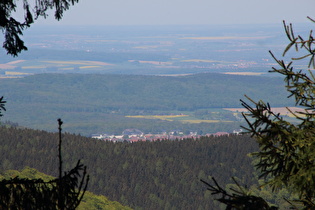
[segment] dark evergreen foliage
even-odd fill
[[[232,193],[229,192],[221,187],[213,177],[212,180],[214,184],[213,185],[201,179],[201,182],[208,186],[208,190],[211,191],[212,196],[213,195],[219,195],[220,197],[216,199],[218,201],[226,205],[226,209],[228,210],[232,209],[247,210],[274,210],[278,209],[277,207],[273,206],[269,206],[269,205],[263,198],[249,194],[247,190],[241,187],[235,179],[232,180],[237,184],[238,188],[238,189],[231,188]]]
[[[79,190],[77,189],[78,185],[78,177],[80,176],[79,172],[83,170],[83,165],[78,162],[76,166],[70,171],[64,174],[61,178],[55,179],[51,181],[44,181],[40,179],[28,179],[16,177],[9,179],[10,180],[5,179],[0,181],[0,208],[3,209],[68,209],[74,209],[78,206],[82,199],[87,185],[83,186],[84,188],[82,193],[81,189],[83,182],[79,185]],[[85,174],[83,174],[83,180],[85,180]],[[61,196],[63,199],[59,200]]]
[[[62,141],[61,134],[61,128],[62,122],[59,118],[58,122],[59,124],[59,140],[58,149],[59,153],[58,157],[59,161],[59,177],[51,181],[44,181],[41,179],[28,179],[16,177],[8,179],[4,179],[0,181],[0,209],[59,209],[61,210],[66,209],[75,209],[80,203],[87,188],[89,177],[86,177],[86,167],[78,161],[77,165],[72,169],[70,171],[63,174],[62,165],[61,145]],[[78,178],[82,175],[81,182]],[[1,163],[5,164],[5,160]],[[80,172],[83,171],[83,174]]]
[[[6,111],[5,106],[6,101],[4,101],[3,97],[4,96],[0,97],[0,117],[3,116],[2,111]]]
[[[63,147],[64,170],[71,168],[70,163],[79,159],[87,166],[90,176],[89,191],[107,196],[110,200],[114,200],[137,209],[216,209],[215,204],[211,199],[209,194],[203,190],[203,186],[199,179],[208,179],[212,176],[218,177],[218,181],[224,184],[231,183],[230,177],[235,176],[239,177],[241,182],[250,185],[256,182],[253,177],[253,170],[250,159],[247,154],[257,150],[257,144],[247,135],[239,136],[203,137],[199,139],[188,139],[181,141],[173,141],[165,140],[153,142],[121,143],[106,142],[66,133],[62,136],[65,140]],[[1,127],[0,151],[2,162],[1,169],[21,169],[28,166],[50,175],[57,177],[59,173],[56,169],[56,155],[57,151],[56,142],[52,139],[58,139],[57,133],[51,133],[37,130]]]
[[[315,41],[311,31],[307,38],[303,38],[301,35],[296,36],[293,29],[292,24],[288,25],[284,22],[284,26],[289,42],[283,53],[283,57],[293,47],[298,51],[302,51],[304,55],[292,59],[293,61],[287,63],[280,59],[278,59],[270,52],[272,56],[280,67],[273,67],[272,72],[278,73],[284,76],[284,79],[289,96],[295,99],[296,106],[301,106],[304,110],[299,112],[293,112],[291,109],[287,108],[290,113],[298,120],[297,123],[290,123],[272,109],[269,103],[265,103],[261,101],[256,102],[247,96],[248,102],[242,100],[242,104],[248,111],[248,113],[242,113],[247,122],[248,126],[243,128],[247,130],[256,140],[259,145],[259,150],[252,155],[257,159],[255,165],[260,177],[264,179],[264,185],[271,186],[274,194],[285,188],[298,198],[293,201],[289,201],[293,209],[315,209],[315,203],[314,170],[315,164],[314,141],[315,115],[314,111],[315,107],[314,99],[315,89],[315,78],[311,70],[304,72],[301,70],[295,70],[292,65],[294,60],[301,60],[309,58],[307,64],[309,68],[315,68]],[[222,199],[217,199],[221,202],[227,204],[226,209],[230,209],[234,202],[238,202],[244,204],[252,200],[252,195],[243,193],[241,197],[233,196],[228,199],[223,198],[227,196],[214,179],[214,184],[207,183],[209,190],[215,193],[221,194]],[[241,205],[235,209],[243,209]],[[315,20],[309,18],[314,24]],[[264,200],[261,197],[256,199]]]

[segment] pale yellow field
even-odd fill
[[[105,65],[103,66],[109,65],[113,65],[115,64],[105,63],[107,62],[95,61],[87,61],[91,64],[96,65]]]
[[[71,67],[68,67],[64,68],[60,68],[60,70],[73,70],[75,68]]]
[[[26,61],[27,60],[15,60],[17,61],[12,61],[7,63],[8,65],[12,65]]]
[[[79,67],[80,69],[93,68],[100,68],[100,66],[83,66]]]
[[[159,47],[157,46],[151,46],[148,45],[144,46],[137,46],[132,48],[141,49],[153,49]]]
[[[227,72],[223,74],[237,75],[261,75],[266,73],[252,72]]]
[[[179,118],[187,117],[190,115],[145,115],[136,115],[134,116],[126,116],[124,117],[135,118],[152,119],[158,119],[168,121],[174,121],[174,119],[175,117],[177,122],[178,121],[182,123],[193,123],[191,124],[200,123],[209,123],[226,122],[233,122],[231,121],[210,120],[204,120],[194,119],[190,120],[182,119]]]
[[[201,40],[225,40],[240,39],[247,39],[245,40],[252,39],[264,39],[269,37],[238,37],[228,36],[226,37],[184,37],[179,39],[186,39]]]
[[[162,65],[170,65],[173,63],[171,62],[166,62],[152,61],[146,61],[140,60],[136,62],[147,64]],[[137,60],[127,60],[130,62],[134,62]]]
[[[46,68],[46,66],[40,65],[38,66],[23,66],[22,69],[37,69]]]
[[[213,120],[180,120],[180,122],[185,123],[194,123],[192,124],[199,123],[211,123],[226,122],[234,122],[232,121],[227,121]]]
[[[137,118],[152,119],[157,119],[169,121],[173,121],[172,118],[188,117],[187,116],[189,115],[136,115],[134,116],[126,116],[124,117],[133,118]]]
[[[18,61],[14,61],[3,64],[0,64],[0,69],[13,69],[17,67],[13,65],[21,62],[23,62],[26,60],[16,60]]]
[[[7,71],[6,70],[5,75],[13,75],[17,76],[28,75],[32,75],[32,73],[27,73],[17,72],[11,71]]]
[[[42,62],[56,64],[65,65],[69,64],[76,65],[103,65],[101,66],[113,65],[113,64],[97,61],[40,61]]]
[[[294,113],[300,112],[304,112],[305,110],[301,108],[295,107],[287,107],[289,108],[283,107],[274,107],[276,108],[271,108],[271,110],[275,113],[280,113],[280,115],[291,117],[294,117],[294,115],[288,110],[289,109]],[[247,112],[247,109],[243,108],[225,108],[223,109],[228,110],[234,112]],[[296,115],[300,116],[302,115],[298,114]]]
[[[85,40],[85,42],[91,42],[89,43],[96,42],[117,42],[117,40]]]
[[[212,60],[198,59],[190,59],[186,60],[182,60],[182,62],[206,62],[210,63],[215,62],[221,62],[219,61]]]
[[[0,69],[13,69],[16,67],[8,64],[7,64],[0,64]]]
[[[23,76],[0,76],[0,79],[11,79],[20,78]]]
[[[65,61],[51,60],[47,60],[45,61],[33,62],[27,63],[23,65],[19,65],[19,68],[21,68],[25,70],[30,69],[45,69],[51,66],[57,66],[59,71],[60,70],[74,70],[75,68],[84,69],[91,69],[100,68],[103,66],[111,66],[116,64],[105,63],[107,62],[95,61]],[[14,70],[17,66],[14,65],[20,63],[27,61],[25,60],[18,60],[16,61],[9,62],[5,64],[0,64],[0,69],[11,70],[13,71],[11,72],[8,71],[4,77],[2,78],[9,78],[8,74],[9,75],[19,76],[31,75],[28,73],[15,72]],[[73,65],[79,65],[75,67]]]

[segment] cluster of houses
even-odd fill
[[[124,141],[131,142],[146,141],[167,140],[180,140],[190,138],[199,138],[202,137],[196,133],[198,132],[191,132],[185,136],[183,132],[177,131],[168,132],[164,132],[160,134],[146,134],[141,131],[137,129],[127,129],[123,131],[121,135],[96,134],[92,134],[92,138],[107,141],[120,142]],[[224,132],[217,132],[215,133],[207,134],[202,136],[217,136],[229,135],[232,133]],[[233,133],[235,135],[239,135],[242,133],[242,129],[238,130],[234,130]]]

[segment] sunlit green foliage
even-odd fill
[[[75,167],[64,173],[62,166],[62,160],[61,145],[62,141],[61,134],[61,127],[62,121],[58,118],[59,126],[59,142],[58,147],[59,155],[58,153],[59,163],[59,177],[54,179],[46,180],[39,178],[30,178],[27,176],[34,177],[36,172],[36,171],[26,168],[27,172],[24,173],[23,177],[19,177],[18,175],[14,175],[14,171],[9,171],[9,174],[3,177],[0,181],[0,209],[49,209],[53,210],[58,209],[62,210],[67,209],[75,209],[80,203],[86,191],[89,177],[86,173],[86,167],[78,161]],[[13,166],[8,158],[2,158],[2,165],[8,168],[12,168]],[[3,132],[0,138],[7,138]],[[7,146],[6,148],[13,151],[12,147]],[[20,148],[24,146],[20,146]]]
[[[96,195],[90,192],[86,192],[82,201],[78,207],[76,208],[79,210],[83,210],[87,209],[92,210],[96,209],[100,210],[104,209],[109,210],[116,210],[120,209],[123,210],[127,210],[131,209],[131,208],[123,206],[119,203],[114,201],[110,201],[109,199],[104,196],[100,195]],[[47,182],[54,179],[54,178],[55,177],[44,174],[33,168],[27,167],[24,168],[24,169],[20,171],[14,170],[8,170],[3,172],[0,176],[0,180],[6,179],[7,180],[11,178],[18,177],[24,179],[40,179]]]

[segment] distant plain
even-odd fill
[[[3,83],[0,90],[8,101],[7,106],[9,110],[4,119],[13,121],[25,126],[47,130],[53,130],[54,125],[49,125],[54,116],[65,116],[70,132],[79,133],[87,135],[97,132],[113,132],[118,133],[129,126],[143,126],[148,120],[151,127],[157,126],[161,129],[152,129],[147,126],[136,128],[152,132],[178,129],[195,130],[199,127],[191,125],[198,123],[202,128],[203,132],[213,132],[222,130],[230,132],[241,124],[241,114],[234,111],[225,110],[222,108],[241,108],[239,100],[245,94],[258,99],[274,100],[268,95],[273,87],[279,89],[279,94],[283,95],[283,101],[276,101],[276,106],[280,107],[289,105],[281,83],[275,82],[263,92],[257,88],[263,89],[266,81],[274,79],[279,76],[273,73],[268,73],[276,64],[267,51],[271,51],[279,57],[286,45],[285,38],[282,28],[274,25],[234,25],[232,26],[160,26],[152,27],[148,26],[122,27],[83,27],[68,28],[64,27],[46,28],[36,28],[25,33],[25,41],[29,49],[16,58],[8,56],[1,52],[0,67],[0,77],[2,81],[15,78],[18,82],[13,84]],[[72,95],[73,100],[67,98],[65,102],[60,101],[65,97],[53,90],[46,92],[42,89],[36,90],[36,86],[44,86],[48,82],[57,83],[50,88],[59,88],[70,89],[76,83],[73,79],[83,82],[79,88],[85,90],[94,87],[95,91],[82,92],[73,90],[72,94],[89,94],[84,96],[88,102],[79,106],[84,112],[69,111],[69,106],[76,110],[79,96]],[[78,75],[61,85],[56,81],[47,80],[47,77],[37,77],[30,89],[17,89],[17,84],[24,85],[26,77],[33,77],[38,74],[58,74],[55,78],[59,80],[67,74]],[[97,88],[103,89],[102,85],[108,87],[107,80],[94,82],[95,75],[108,75],[114,82],[125,81],[120,86],[112,86],[118,90],[106,90],[103,96]],[[144,107],[140,105],[142,100],[150,95],[156,96],[152,99],[156,103],[167,103],[170,107],[149,105]],[[167,87],[172,88],[173,97],[166,91],[153,90],[159,80]],[[133,87],[136,83],[145,85],[148,90],[152,84],[151,93],[141,93],[140,89]],[[201,83],[206,82],[205,86],[197,86],[188,75],[200,75],[195,78]],[[118,91],[128,91],[119,93],[119,102],[115,103],[108,102],[108,99],[117,97]],[[186,94],[173,85],[180,80],[184,80],[177,86],[186,89]],[[245,87],[251,79],[257,86],[249,89]],[[194,99],[190,108],[181,101]],[[30,102],[25,101],[23,97],[36,98]],[[298,63],[298,68],[305,68],[304,63]],[[211,74],[216,81],[211,87]],[[150,76],[151,83],[145,82],[148,78],[143,75]],[[202,80],[202,74],[208,75],[206,80]],[[222,100],[211,104],[214,98]],[[169,117],[175,114],[183,114],[178,117]],[[304,28],[300,27],[299,32],[304,33]],[[219,126],[213,129],[214,122]],[[235,98],[229,96],[238,93]],[[104,119],[104,113],[110,121]],[[228,129],[230,121],[234,123]],[[30,113],[22,112],[33,109]],[[183,87],[186,79],[188,85]],[[229,99],[222,97],[224,93]],[[179,122],[187,126],[179,126]],[[111,75],[121,75],[120,78]],[[161,75],[166,79],[160,80]],[[233,93],[227,91],[238,90]],[[39,113],[40,110],[48,114]],[[55,100],[46,100],[50,97]],[[217,73],[223,76],[217,77]],[[45,111],[43,107],[50,109]],[[40,119],[34,119],[40,115]],[[22,105],[19,101],[24,101]],[[10,110],[11,106],[15,109]]]

